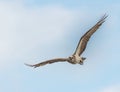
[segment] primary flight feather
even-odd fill
[[[41,62],[37,64],[29,65],[31,64],[26,64],[27,66],[34,67],[34,68],[48,64],[51,64],[57,62],[66,62],[66,61],[72,64],[81,64],[82,65],[84,60],[87,58],[81,57],[81,55],[84,51],[90,38],[93,34],[94,33],[95,33],[100,26],[106,21],[104,20],[108,17],[105,15],[103,16],[102,17],[91,29],[90,29],[82,36],[75,51],[73,55],[67,58],[57,58],[45,61]]]

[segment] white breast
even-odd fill
[[[79,62],[83,60],[82,59],[79,55],[75,55],[75,62],[77,63],[81,63]]]

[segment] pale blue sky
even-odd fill
[[[100,1],[94,0],[63,0],[59,1],[53,0],[7,0],[0,0],[0,61],[0,92],[120,92],[120,39],[120,24],[119,20],[120,14],[119,10],[120,10],[120,0],[98,0]],[[71,55],[74,51],[76,47],[81,36],[98,21],[101,17],[105,13],[109,15],[104,24],[100,28],[92,37],[89,42],[86,51],[81,55],[88,58],[85,61],[83,66],[79,65],[72,65],[68,63],[57,63],[50,65],[48,65],[34,69],[30,67],[25,66],[24,63],[34,64],[45,60],[57,57],[66,57]]]

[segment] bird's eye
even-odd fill
[[[72,57],[69,57],[70,60],[72,60]]]

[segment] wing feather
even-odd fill
[[[78,54],[80,56],[83,52],[85,49],[87,45],[87,43],[94,32],[96,32],[97,29],[104,23],[106,18],[107,18],[106,13],[103,17],[102,15],[102,18],[90,29],[82,36],[79,42],[75,52],[74,54]]]
[[[25,65],[36,68],[37,67],[43,66],[47,64],[51,64],[57,62],[62,62],[69,61],[69,58],[55,58],[57,59],[46,60],[48,61],[41,62],[37,64],[32,65],[28,64],[25,64]]]

